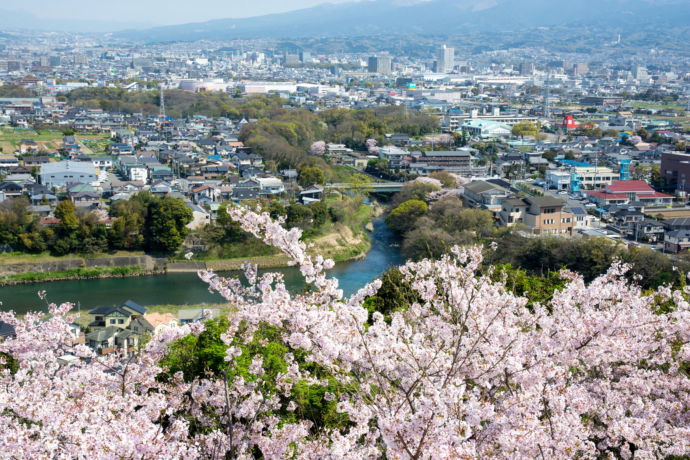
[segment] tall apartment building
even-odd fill
[[[681,192],[690,192],[690,153],[677,151],[662,154],[661,159],[660,174],[666,181],[671,191]]]
[[[368,73],[392,73],[392,61],[391,57],[383,56],[373,56],[368,58]]]
[[[452,71],[454,67],[455,63],[455,59],[454,48],[444,45],[438,50],[437,61],[437,72],[442,73],[448,73]]]

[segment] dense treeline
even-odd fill
[[[604,273],[615,261],[621,261],[632,265],[628,276],[640,279],[636,281],[646,288],[654,288],[669,283],[673,284],[679,281],[679,276],[690,271],[690,263],[682,259],[673,260],[666,255],[650,249],[635,247],[629,248],[625,244],[598,237],[568,238],[549,237],[527,238],[515,232],[505,232],[493,240],[498,244],[497,251],[486,251],[486,264],[509,264],[524,270],[531,275],[544,276],[551,272],[565,268],[582,274],[585,280],[589,281]]]
[[[61,201],[56,207],[53,215],[60,221],[49,225],[41,223],[40,217],[32,213],[28,201],[24,198],[8,199],[0,205],[0,246],[17,251],[31,253],[40,253],[48,251],[55,255],[78,254],[92,254],[118,250],[144,250],[157,253],[171,253],[178,250],[187,234],[186,226],[192,219],[192,213],[180,199],[155,197],[147,192],[141,192],[127,201],[119,201],[113,204],[110,213],[112,221],[109,229],[104,222],[104,213],[77,209],[71,201]]]
[[[248,146],[254,149],[268,160],[277,162],[281,167],[296,166],[307,160],[306,155],[312,142],[319,140],[344,144],[352,149],[366,150],[366,139],[375,139],[382,145],[386,133],[405,133],[413,137],[438,131],[440,122],[437,117],[422,113],[411,113],[401,107],[390,106],[371,109],[331,109],[315,114],[303,109],[275,109],[270,111],[270,118],[264,118],[245,126],[240,135],[240,139]]]
[[[31,90],[27,88],[17,85],[11,84],[6,85],[0,85],[0,97],[7,98],[30,97],[35,97],[35,93]]]
[[[234,98],[223,92],[200,92],[196,93],[179,90],[165,90],[165,103],[167,115],[179,118],[200,115],[211,117],[225,117],[236,120],[243,118],[257,118],[267,116],[270,110],[281,106],[286,102],[277,96],[268,96],[258,95],[245,98]],[[105,110],[113,112],[155,114],[159,113],[160,94],[159,90],[129,91],[123,88],[96,87],[75,89],[67,95],[67,101],[73,106]]]
[[[252,207],[258,205],[270,213],[273,218],[286,217],[284,225],[287,229],[298,228],[302,230],[304,237],[311,238],[320,235],[328,225],[341,224],[350,226],[354,224],[353,219],[356,212],[362,204],[362,196],[354,196],[316,202],[308,204],[292,203],[286,205],[277,201],[257,200],[246,205]],[[248,232],[243,231],[238,223],[231,218],[227,211],[227,207],[233,205],[225,203],[219,207],[217,219],[199,230],[198,235],[206,247],[204,251],[196,256],[203,258],[229,258],[252,257],[276,254],[276,249],[266,245]]]
[[[483,238],[491,236],[494,232],[493,217],[489,211],[464,208],[461,200],[456,196],[449,196],[434,202],[429,201],[430,195],[441,190],[441,186],[431,183],[416,181],[407,184],[392,198],[392,209],[386,219],[388,226],[399,234],[402,240],[402,248],[405,256],[412,259],[419,259],[427,257],[437,258],[446,253],[454,246],[481,242]]]

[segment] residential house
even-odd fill
[[[190,197],[194,203],[198,204],[202,202],[214,202],[218,200],[220,196],[220,191],[216,188],[212,186],[208,185],[201,185],[201,186],[193,188],[190,193]]]
[[[98,353],[103,355],[122,350],[129,354],[134,353],[140,342],[140,336],[132,331],[115,326],[107,326],[109,327],[96,329],[86,335],[86,344],[92,349]]]
[[[102,327],[115,326],[121,328],[126,328],[132,320],[147,313],[145,308],[129,300],[118,306],[103,306],[97,307],[89,312],[93,320],[89,323],[89,327]]]
[[[647,219],[633,223],[630,235],[637,241],[644,241],[650,243],[656,243],[664,240],[664,236],[665,230],[664,225],[660,222]]]
[[[0,170],[8,171],[11,168],[15,168],[19,166],[19,159],[13,155],[0,155]]]
[[[25,156],[21,158],[21,162],[23,166],[28,168],[39,167],[42,165],[50,162],[50,156]],[[2,163],[0,160],[0,168]]]
[[[29,139],[22,139],[19,143],[18,147],[21,154],[32,153],[38,152],[39,148],[37,143],[33,140]]]
[[[283,182],[278,178],[273,176],[267,175],[259,175],[254,179],[257,183],[258,181],[260,193],[265,195],[274,194],[280,194],[285,192],[285,188]]]
[[[178,319],[180,324],[186,324],[212,319],[218,318],[220,314],[220,310],[216,308],[200,308],[198,309],[183,309],[178,311]]]
[[[18,197],[22,195],[24,190],[24,187],[14,182],[0,182],[0,192],[7,198]]]
[[[300,192],[300,200],[303,204],[307,204],[320,201],[323,199],[324,187],[317,185],[313,185],[305,189]]]
[[[690,247],[690,230],[673,230],[675,231],[666,232],[664,236],[664,251],[670,253],[676,253],[687,252]]]
[[[507,199],[503,202],[499,217],[502,223],[508,227],[519,223],[523,225],[534,234],[571,236],[574,225],[574,214],[565,209],[567,204],[561,199],[550,196],[541,197],[520,197]]]
[[[463,196],[464,202],[467,207],[486,209],[495,212],[500,212],[502,203],[511,193],[508,189],[486,181],[472,181],[464,186]]]

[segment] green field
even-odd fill
[[[44,130],[37,132],[31,129],[26,129],[7,127],[2,127],[0,130],[0,146],[3,154],[13,153],[17,148],[22,139],[31,139],[38,143],[39,151],[48,152],[53,152],[62,147],[63,132],[58,130]],[[78,144],[82,146],[83,152],[87,154],[94,153],[103,153],[107,151],[109,135],[106,133],[76,133],[74,136]]]
[[[660,102],[644,101],[630,101],[626,103],[628,103],[635,108],[651,109],[670,110],[684,110],[685,108],[681,105],[676,103],[666,104]]]

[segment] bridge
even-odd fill
[[[325,189],[341,189],[345,190],[356,189],[363,189],[363,190],[381,193],[396,193],[400,191],[404,183],[400,182],[373,182],[369,183],[340,183],[326,184]]]

